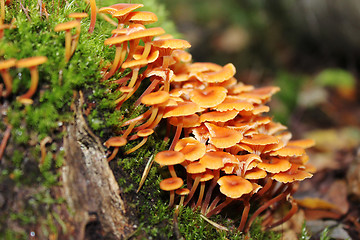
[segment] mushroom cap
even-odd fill
[[[296,146],[290,146],[288,145],[284,147],[275,151],[272,152],[268,155],[273,156],[290,157],[297,157],[302,155],[306,153],[305,152],[304,148]]]
[[[229,110],[231,111],[222,111],[224,112],[216,111],[203,113],[200,117],[200,122],[207,122],[205,121],[212,122],[226,122],[230,120],[235,118],[238,114],[238,111],[234,110]]]
[[[120,147],[126,145],[127,141],[126,138],[122,137],[123,136],[119,136],[115,137],[112,137],[105,142],[104,144],[107,148],[112,147]]]
[[[71,13],[67,16],[70,18],[81,19],[89,16],[88,15],[88,14],[84,12],[73,12],[75,13]]]
[[[139,39],[147,37],[151,37],[163,34],[165,31],[163,28],[159,27],[153,27],[155,28],[151,28],[140,30],[142,29],[135,31],[129,33],[131,34],[116,36],[118,37],[111,37],[105,40],[104,43],[106,45],[120,44],[124,42],[136,39]]]
[[[209,62],[194,62],[196,63],[192,63],[188,68],[190,73],[195,74],[195,73],[206,72],[214,72],[222,70],[223,67],[217,64]]]
[[[206,167],[204,165],[197,161],[198,162],[192,162],[186,166],[186,171],[191,174],[195,174],[202,173],[206,171]]]
[[[197,104],[201,107],[207,108],[216,106],[220,104],[226,97],[227,93],[227,89],[223,87],[218,86],[214,86],[212,87],[208,87],[204,89],[195,89],[191,92],[190,93],[190,99],[191,101],[196,103]]]
[[[244,194],[246,194],[250,193],[253,189],[253,185],[249,181],[245,179],[240,176],[232,175],[228,175],[220,178],[217,182],[220,186],[220,189],[221,193],[222,193],[228,197],[233,198],[239,198]]]
[[[176,106],[170,106],[165,108],[165,112],[163,116],[163,118],[174,117],[191,115],[192,114],[203,111],[203,110],[200,106],[195,103],[191,102],[178,102],[178,105]]]
[[[234,76],[236,72],[236,70],[235,66],[231,63],[227,64],[220,70],[215,72],[208,72],[202,73],[204,72],[198,73],[197,72],[196,77],[203,82],[212,83],[219,83],[228,80]]]
[[[181,39],[158,39],[160,40],[156,40],[152,41],[152,45],[155,47],[160,48],[179,49],[183,49],[190,48],[191,46],[189,42],[185,40]]]
[[[210,180],[214,178],[214,172],[213,174],[210,170],[206,170],[205,172],[198,174],[196,174],[192,175],[192,178],[197,178],[195,177],[200,176],[200,182],[205,182]]]
[[[186,160],[193,161],[194,161],[204,156],[204,155],[206,151],[206,147],[204,143],[201,143],[195,139],[191,137],[187,137],[187,138],[180,139],[175,146],[173,150],[181,152],[184,154]]]
[[[312,139],[302,139],[300,140],[292,140],[288,142],[287,146],[296,146],[304,148],[309,148],[314,146],[315,145],[315,141]]]
[[[172,191],[180,188],[183,184],[183,180],[181,178],[177,177],[175,177],[171,178],[165,179],[160,182],[160,189],[164,190],[165,191]]]
[[[183,128],[187,128],[200,126],[200,117],[196,114],[190,114],[192,115],[187,115],[182,117]],[[171,117],[167,119],[169,119],[169,123],[172,125],[176,126],[180,124],[180,121],[178,117]]]
[[[183,153],[175,151],[167,150],[169,151],[163,151],[156,154],[154,159],[155,161],[156,162],[161,165],[174,165],[179,164],[185,161],[185,157]]]
[[[237,99],[230,96],[228,96],[220,103],[212,108],[218,111],[227,111],[231,110],[244,111],[250,111],[254,109],[254,107],[252,103],[242,100]]]
[[[112,30],[111,33],[111,34],[124,35],[128,35],[132,33],[138,31],[147,29],[145,28],[146,27],[140,24],[135,24],[130,27],[128,28],[119,28],[121,29],[117,28]]]
[[[69,30],[76,27],[80,26],[82,24],[79,21],[75,20],[67,22],[63,23],[60,23],[55,26],[54,31],[57,32],[62,31]]]
[[[146,137],[154,133],[154,130],[152,129],[143,129],[139,131],[138,130],[137,135],[140,137]]]
[[[236,161],[235,157],[231,154],[226,152],[219,151],[215,151],[213,152],[207,152],[202,158],[201,157],[199,162],[207,168],[213,170],[223,168],[225,163],[231,162],[235,162]]]
[[[143,4],[134,4],[120,3],[111,6],[109,6],[117,9],[117,11],[111,15],[113,16],[111,17],[118,17],[123,16],[131,12],[136,9],[140,8],[144,6]]]
[[[37,66],[42,64],[46,62],[47,61],[47,57],[45,56],[33,56],[35,57],[24,58],[26,59],[21,59],[16,62],[16,67],[21,68],[29,68]]]
[[[152,51],[147,58],[142,58],[134,60],[127,61],[122,64],[121,67],[122,68],[124,69],[129,68],[139,68],[150,63],[154,62],[159,56],[159,51]]]
[[[186,188],[180,188],[182,189],[178,189],[174,192],[177,192],[175,193],[181,196],[185,196],[189,194],[190,192],[190,190]]]
[[[173,57],[179,61],[184,63],[188,63],[191,62],[192,58],[192,55],[189,53],[183,50],[174,50],[172,53],[172,57]]]
[[[252,169],[245,172],[245,176],[244,176],[246,179],[253,180],[261,179],[266,177],[267,176],[267,172],[259,168],[256,167]]]
[[[205,125],[209,132],[210,136],[210,143],[212,143],[215,147],[220,148],[228,148],[233,146],[238,143],[242,140],[243,136],[241,132],[228,128],[224,127],[220,127],[216,125],[209,123],[205,123]]]
[[[167,101],[170,97],[169,93],[165,91],[156,91],[158,92],[153,92],[146,95],[141,98],[141,103],[145,104],[146,105],[154,105],[163,103]]]
[[[244,137],[240,142],[248,145],[266,145],[275,144],[279,143],[279,139],[274,136],[263,134],[254,134],[250,137]]]
[[[286,159],[278,158],[271,157],[270,159],[266,160],[266,159],[261,162],[257,165],[257,167],[266,171],[270,173],[277,173],[289,170],[291,166],[290,162]]]
[[[14,58],[10,58],[12,59],[8,59],[6,60],[0,61],[0,70],[2,70],[10,68],[15,66],[16,65],[16,61],[18,61]]]
[[[137,11],[135,12],[130,12],[127,16],[125,20],[125,22],[129,22],[137,24],[141,24],[145,25],[153,23],[157,21],[158,21],[157,15],[152,12],[144,11]]]
[[[288,170],[287,171],[274,174],[271,178],[279,182],[286,183],[297,181],[301,181],[307,178],[313,177],[312,176],[312,174],[304,170],[300,169],[299,170],[299,165],[295,164],[292,164],[291,168]]]

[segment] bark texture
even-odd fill
[[[120,190],[106,159],[104,150],[100,141],[88,128],[81,109],[82,103],[81,98],[75,102],[75,122],[67,126],[67,134],[64,138],[65,159],[65,163],[62,169],[63,192],[62,194],[73,213],[74,219],[74,239],[84,239],[86,226],[92,222],[98,222],[100,225],[100,235],[105,236],[106,239],[124,239],[132,230],[129,219],[126,216],[126,211],[123,199],[120,196]]]

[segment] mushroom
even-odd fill
[[[184,154],[186,160],[190,161],[194,161],[202,157],[203,157],[206,152],[206,147],[204,143],[201,143],[195,139],[191,137],[187,137],[189,138],[184,138],[179,140],[175,146],[173,150],[181,152]]]
[[[16,63],[16,67],[19,68],[28,68],[30,69],[31,79],[31,85],[29,90],[24,94],[18,97],[17,100],[23,103],[30,103],[31,105],[32,101],[30,98],[31,98],[35,92],[37,88],[39,79],[38,66],[46,62],[47,61],[47,57],[43,56],[38,56],[34,57],[31,57],[19,60]]]
[[[220,211],[230,203],[231,203],[233,199],[240,198],[242,195],[250,193],[253,189],[253,185],[247,180],[239,176],[231,175],[227,175],[218,179],[218,181],[217,181],[220,186],[220,192],[227,196],[226,200],[222,203],[207,213],[206,216],[209,217],[216,213]]]
[[[207,171],[201,174],[200,183],[200,190],[198,200],[194,208],[195,209],[199,207],[201,205],[205,190],[205,183],[210,180],[214,178],[214,174],[209,170],[207,170]]]
[[[67,22],[64,23],[61,23],[55,26],[54,30],[56,31],[54,32],[65,31],[65,60],[67,63],[70,59],[72,55],[72,45],[71,47],[72,42],[72,38],[71,29],[76,28],[77,28],[81,25],[79,21],[75,20]]]
[[[204,113],[200,116],[200,122],[226,122],[233,119],[238,115],[238,111],[234,110],[229,110],[231,111],[225,111],[221,112],[217,111],[213,111]]]
[[[127,142],[126,137],[122,136],[118,136],[116,137],[112,137],[105,142],[104,144],[107,148],[112,147],[114,147],[114,149],[111,155],[107,158],[108,162],[114,159],[117,153],[118,153],[119,147],[126,145]]]
[[[90,4],[91,14],[90,24],[88,32],[91,34],[94,30],[96,21],[97,8],[96,4],[96,0],[90,0]]]
[[[89,16],[88,15],[87,13],[80,12],[82,13],[76,12],[72,13],[71,13],[67,16],[70,18],[75,18],[80,24],[80,25],[76,26],[76,32],[74,36],[73,37],[71,49],[71,54],[72,56],[76,49],[80,36],[81,31],[81,19]]]
[[[154,159],[155,161],[156,162],[161,165],[167,165],[170,173],[173,178],[177,177],[174,167],[174,165],[179,164],[185,161],[185,158],[183,153],[175,151],[171,151],[167,150],[169,151],[163,151],[156,154]]]
[[[151,129],[143,129],[145,130],[141,130],[136,134],[140,137],[143,137],[142,141],[134,147],[129,150],[125,152],[125,154],[129,154],[135,151],[145,144],[148,138],[148,136],[150,136],[154,131]]]
[[[164,31],[162,28],[158,27],[154,28],[152,28],[134,31],[127,34],[116,37],[112,37],[105,40],[104,44],[107,45],[115,45],[116,47],[116,51],[114,61],[112,67],[108,73],[104,76],[104,80],[109,79],[120,67],[122,63],[125,58],[126,49],[127,45],[126,42],[130,42],[130,51],[128,54],[127,59],[131,60],[133,52],[134,52],[136,46],[142,38],[151,37],[162,34]]]
[[[16,62],[16,59],[12,58],[13,59],[3,60],[5,61],[0,61],[0,73],[4,82],[6,88],[6,92],[1,96],[6,97],[7,97],[11,94],[12,88],[12,78],[9,72],[9,70],[10,68],[15,66]]]
[[[207,108],[214,107],[218,105],[225,100],[227,93],[227,92],[226,88],[217,86],[212,86],[214,87],[208,87],[204,89],[195,89],[191,92],[190,93],[190,100],[195,103],[199,105],[200,107]]]
[[[173,205],[174,201],[174,192],[175,190],[180,188],[183,184],[183,180],[181,178],[177,177],[173,177],[171,178],[165,179],[160,182],[160,189],[165,191],[169,191],[170,192],[170,196],[169,207],[170,207]]]
[[[180,211],[183,206],[185,197],[189,194],[190,190],[186,188],[182,188],[177,190],[176,189],[176,194],[180,195],[181,196],[180,199],[179,205],[177,207],[175,211],[175,215],[178,216]]]
[[[214,145],[215,147],[220,148],[228,148],[233,146],[239,142],[243,139],[243,135],[239,131],[225,127],[220,127],[216,125],[209,123],[205,123],[205,125],[208,130],[210,134],[210,143]]]
[[[236,71],[236,69],[233,64],[229,63],[230,64],[227,64],[222,68],[220,70],[212,72],[200,72],[196,74],[196,76],[200,81],[210,83],[220,83],[230,79],[231,78],[235,75]]]

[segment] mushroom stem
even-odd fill
[[[150,52],[151,48],[151,42],[146,42],[144,46],[144,49],[142,54],[141,59],[143,59],[147,58]]]
[[[175,170],[173,165],[169,165],[168,168],[170,173],[173,178],[177,177]]]
[[[4,82],[6,89],[6,91],[4,95],[2,96],[5,97],[6,97],[10,95],[12,90],[12,78],[10,74],[7,70],[1,70],[0,72]]]
[[[148,138],[149,137],[144,137],[141,142],[134,147],[129,150],[125,152],[125,154],[129,154],[135,151],[141,147],[145,144]]]
[[[205,187],[205,181],[203,181],[202,183],[201,181],[200,192],[199,197],[197,202],[194,208],[194,209],[198,208],[201,204],[203,198]]]
[[[157,86],[160,81],[161,80],[155,79],[157,80],[153,80],[151,84],[148,87],[142,94],[135,103],[135,107],[137,107],[141,102],[141,98],[146,95],[152,92],[155,87]]]
[[[240,224],[238,228],[238,230],[242,232],[245,226],[246,220],[247,222],[248,214],[250,209],[250,205],[249,200],[248,198],[244,200],[244,207],[242,215]]]
[[[227,197],[225,201],[210,211],[206,214],[206,218],[207,216],[208,218],[215,214],[219,213],[222,209],[229,205],[233,200],[232,198]]]
[[[125,122],[121,125],[123,127],[129,125],[133,122],[138,122],[149,116],[152,113],[152,109],[149,110],[137,117],[129,120]]]
[[[0,161],[1,161],[3,154],[4,154],[8,139],[10,138],[12,126],[10,125],[8,125],[7,128],[4,133],[3,138],[0,145]]]
[[[197,188],[199,183],[200,183],[201,176],[200,175],[196,177],[192,187],[189,194],[188,195],[187,199],[185,201],[184,206],[185,206],[189,203],[193,196]]]
[[[97,14],[96,0],[90,0],[91,15],[90,26],[88,32],[91,33],[95,30],[94,29],[96,21],[96,12]]]
[[[171,56],[163,56],[163,63],[162,67],[165,69],[168,68],[170,61]]]
[[[216,196],[215,198],[210,205],[208,209],[208,212],[215,208],[217,204],[221,199],[220,195]]]
[[[133,69],[132,73],[132,77],[129,84],[128,83],[128,87],[132,87],[130,88],[134,87],[135,84],[138,77],[138,72],[139,74],[140,67],[137,67]]]
[[[154,107],[152,110],[151,115],[147,122],[137,127],[136,130],[137,131],[144,129],[151,125],[154,121],[155,120],[158,113],[159,108],[158,107]]]
[[[124,133],[122,137],[127,138],[127,137],[131,132],[134,128],[137,122],[132,122],[129,126]]]
[[[296,202],[292,198],[291,196],[290,198],[291,208],[289,212],[280,220],[270,225],[266,226],[267,229],[270,229],[275,227],[287,221],[297,212],[298,208],[298,206]]]
[[[270,200],[266,202],[260,207],[259,207],[251,217],[247,223],[244,231],[245,233],[248,232],[252,223],[255,219],[257,217],[266,209],[273,204],[281,200],[287,196],[287,194],[291,192],[292,190],[292,184],[290,184],[286,190],[282,193],[278,195]]]
[[[202,206],[201,213],[204,214],[205,214],[206,210],[211,199],[213,189],[214,189],[216,185],[220,175],[220,171],[219,170],[215,170],[214,173],[214,178],[213,178],[207,191],[207,193],[204,202]]]
[[[267,181],[262,189],[260,189],[258,193],[255,195],[254,200],[260,197],[268,191],[272,185],[273,180],[270,178],[268,178]]]
[[[18,100],[25,99],[29,99],[33,96],[36,91],[38,85],[39,77],[38,70],[37,66],[33,66],[35,67],[30,67],[31,81],[31,85],[28,91],[24,94],[18,97],[20,99]]]
[[[154,129],[159,123],[161,121],[164,114],[164,108],[162,107],[160,107],[158,114],[156,118],[149,127],[149,128]]]
[[[67,63],[70,59],[72,55],[72,49],[71,45],[72,43],[72,35],[70,30],[66,30],[65,37],[65,60]]]
[[[170,191],[170,196],[169,207],[173,207],[172,206],[174,202],[175,191],[173,190]]]
[[[115,147],[112,153],[107,159],[108,163],[109,162],[114,159],[117,154],[119,150],[119,147]]]
[[[169,150],[173,150],[180,137],[182,131],[183,125],[183,117],[179,117],[180,119],[179,121],[181,122],[177,125],[176,132],[171,145],[169,149]]]
[[[175,215],[178,216],[180,211],[183,206],[185,197],[185,195],[181,196],[179,204],[175,210]]]
[[[1,4],[0,2],[1,6],[1,18],[0,23],[4,23],[3,22],[5,19],[5,0],[1,0]]]
[[[111,68],[109,72],[104,75],[103,80],[107,80],[108,79],[112,76],[114,75],[114,74],[120,66],[119,66],[122,62],[124,59],[126,51],[126,45],[127,44],[123,43],[120,45],[116,45],[116,48],[114,61]]]

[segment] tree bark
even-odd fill
[[[87,224],[94,221],[100,223],[102,236],[106,236],[106,239],[124,239],[132,230],[129,219],[127,218],[125,205],[123,200],[120,196],[120,190],[106,159],[104,150],[100,141],[91,131],[88,127],[82,113],[82,100],[80,98],[75,101],[75,118],[74,122],[67,126],[67,134],[64,138],[65,162],[62,168],[62,184],[63,182],[62,194],[73,213],[74,229],[74,239],[83,239],[87,238],[85,232]]]

